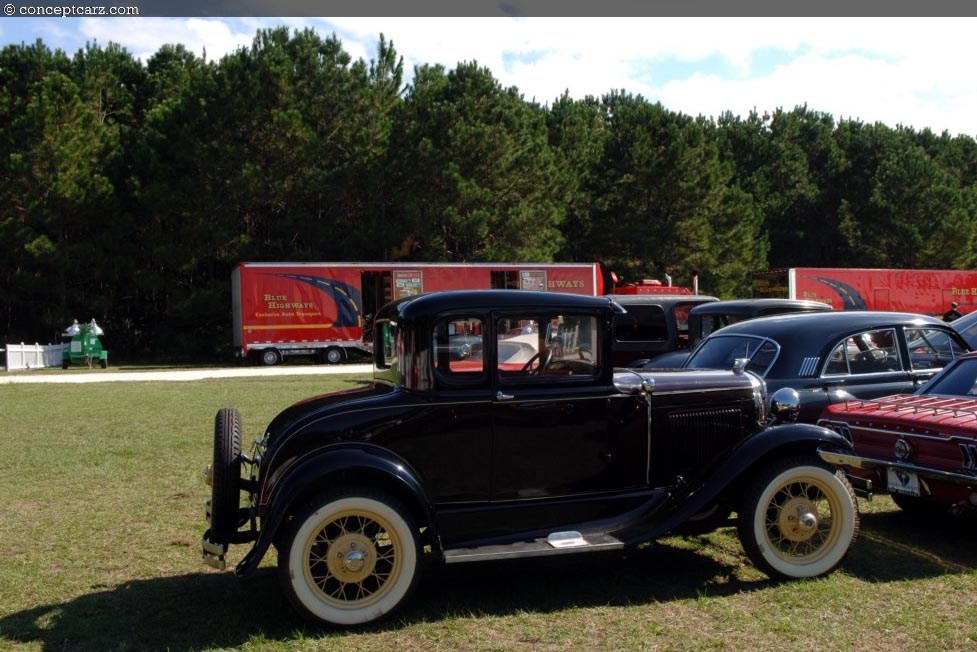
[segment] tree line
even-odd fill
[[[381,36],[374,59],[353,61],[336,37],[281,28],[257,32],[252,45],[212,62],[177,45],[164,46],[144,63],[117,45],[90,45],[71,56],[38,42],[4,47],[0,53],[0,336],[9,342],[50,340],[74,319],[96,318],[106,329],[108,348],[129,359],[224,356],[231,349],[230,270],[241,261],[600,261],[626,279],[670,275],[681,285],[698,271],[702,291],[726,298],[749,296],[751,270],[789,266],[972,268],[977,266],[977,142],[972,138],[842,119],[803,107],[745,116],[690,117],[623,91],[577,100],[565,95],[544,104],[529,100],[474,62],[419,66],[409,84],[393,44]]]

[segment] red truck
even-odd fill
[[[939,316],[949,309],[951,302],[958,302],[961,312],[969,312],[977,307],[977,271],[956,270],[857,269],[853,268],[787,268],[753,272],[753,296],[758,297],[782,298],[819,301],[831,305],[834,310],[880,310],[916,313]]]
[[[364,333],[377,309],[389,301],[425,292],[465,289],[527,289],[597,296],[605,293],[600,264],[464,263],[240,263],[232,272],[232,298],[235,354],[256,364],[273,365],[292,355],[313,356],[317,362],[336,364],[345,361],[351,350],[370,351],[369,343],[364,341]]]

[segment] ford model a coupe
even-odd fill
[[[523,291],[467,291],[415,296],[387,305],[375,316],[375,380],[366,388],[312,398],[285,410],[273,420],[248,456],[241,452],[242,426],[236,409],[220,409],[215,422],[214,461],[207,474],[212,490],[203,550],[206,563],[223,569],[230,544],[254,543],[236,567],[240,575],[254,570],[272,545],[277,549],[279,573],[285,594],[303,615],[321,623],[348,625],[369,622],[400,606],[415,584],[423,562],[454,563],[611,550],[638,545],[681,527],[715,527],[737,511],[739,536],[750,559],[770,576],[797,578],[827,574],[842,560],[856,536],[858,517],[854,492],[844,476],[819,458],[819,451],[852,452],[841,435],[815,425],[786,422],[797,406],[789,397],[773,396],[768,416],[764,382],[744,369],[646,372],[616,369],[611,365],[612,317],[623,309],[610,299]],[[784,422],[767,428],[767,418]]]

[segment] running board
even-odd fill
[[[523,541],[505,545],[493,545],[470,548],[449,549],[444,551],[445,563],[456,563],[556,555],[574,553],[604,551],[624,548],[624,543],[609,534],[596,534],[584,536],[577,532],[558,532],[532,541]]]

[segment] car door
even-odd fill
[[[605,355],[598,315],[526,312],[498,315],[496,321],[495,393],[492,414],[493,433],[491,499],[495,503],[558,499],[620,492],[645,486],[647,475],[647,407],[640,397],[619,395],[605,372]]]
[[[967,351],[965,345],[954,332],[935,326],[920,327],[908,327],[903,329],[905,352],[907,356],[910,379],[913,387],[912,391],[925,383],[954,359]]]
[[[870,329],[849,335],[833,346],[824,365],[821,380],[825,390],[840,389],[858,398],[873,398],[892,394],[912,392],[914,388],[911,377],[906,368],[900,343],[901,336],[895,327]]]
[[[430,357],[426,356],[417,364],[430,364],[434,385],[428,399],[420,404],[410,417],[410,423],[399,424],[400,429],[410,434],[397,442],[399,452],[414,463],[432,500],[442,508],[452,505],[487,503],[489,499],[491,470],[487,461],[491,455],[492,439],[491,421],[492,395],[490,375],[485,354],[485,319],[478,315],[454,314],[434,320],[432,329],[417,336],[430,338]]]

